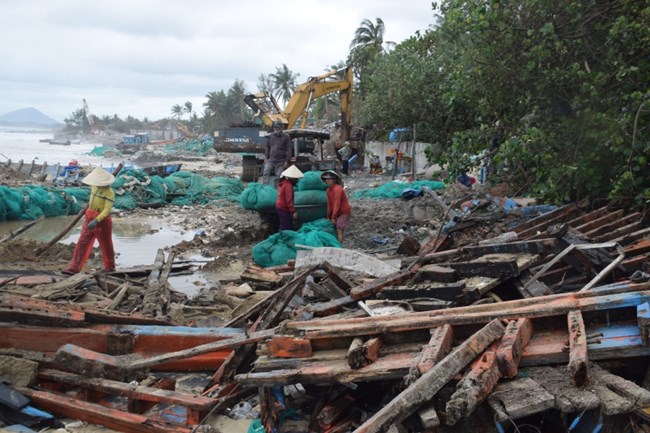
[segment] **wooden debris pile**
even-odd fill
[[[11,295],[3,294],[0,305],[2,356],[33,363],[30,381],[13,387],[39,408],[123,431],[192,431],[213,413],[221,413],[246,400],[260,408],[259,428],[271,431],[347,432],[506,431],[519,423],[544,423],[553,431],[632,425],[648,430],[650,416],[649,331],[650,315],[650,232],[641,214],[628,215],[603,208],[588,213],[573,203],[508,229],[509,235],[467,245],[452,245],[463,229],[404,249],[412,254],[384,261],[350,250],[315,249],[300,254],[295,263],[271,269],[248,268],[240,277],[254,288],[268,290],[268,295],[217,329],[176,326],[168,318],[171,297],[165,280],[175,265],[161,253],[137,285],[132,274],[119,277],[79,275],[37,286],[40,300],[13,286]],[[177,390],[171,371],[210,372],[198,394]],[[143,304],[127,313],[121,310],[136,287]],[[90,286],[100,287],[94,302],[70,303],[86,296]]]

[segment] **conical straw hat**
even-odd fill
[[[110,173],[100,167],[97,167],[88,175],[81,181],[87,185],[96,186],[106,186],[110,185],[115,181],[115,177]]]
[[[301,179],[300,178],[304,177],[304,174],[294,165],[292,165],[281,173],[281,176],[289,178]]]

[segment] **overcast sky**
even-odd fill
[[[60,121],[81,107],[85,97],[92,113],[99,116],[117,114],[124,119],[127,115],[154,120],[171,116],[171,106],[191,101],[196,112],[202,113],[207,92],[228,89],[236,79],[244,80],[249,92],[256,92],[259,74],[269,74],[284,63],[293,71],[300,74],[298,83],[323,72],[325,68],[345,59],[355,30],[365,17],[374,22],[377,17],[383,19],[386,28],[384,40],[398,43],[420,31],[426,30],[434,21],[430,0],[274,0],[136,0],[0,0],[0,115],[22,108],[33,107]]]

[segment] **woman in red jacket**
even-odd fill
[[[321,179],[328,185],[327,194],[327,219],[330,220],[336,229],[338,241],[342,244],[344,232],[349,223],[351,214],[351,208],[345,192],[340,184],[340,177],[334,170],[329,170],[321,174]]]
[[[302,172],[294,165],[292,165],[281,173],[281,179],[278,185],[278,193],[276,201],[276,209],[279,219],[279,230],[293,230],[293,219],[297,219],[298,215],[295,208],[294,199],[294,188],[300,178],[304,176]]]

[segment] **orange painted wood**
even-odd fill
[[[570,311],[567,316],[569,335],[569,363],[567,368],[574,384],[578,387],[585,385],[588,380],[588,357],[586,333],[584,322],[580,311]]]
[[[267,346],[270,356],[281,358],[299,358],[310,357],[313,353],[310,340],[290,337],[275,337],[268,341]]]
[[[379,357],[379,353],[383,343],[381,339],[377,337],[367,340],[364,344],[365,356],[366,360],[370,363],[375,362]]]
[[[490,395],[496,386],[501,376],[498,365],[497,358],[497,351],[498,343],[494,342],[484,352],[473,361],[468,372],[456,386],[456,390],[447,403],[446,408],[446,421],[447,425],[454,425],[462,418],[466,417],[472,413],[476,407]]]
[[[170,362],[152,366],[151,369],[157,371],[175,371],[179,372],[186,371],[188,372],[193,371],[213,371],[219,368],[223,364],[233,350],[225,350],[196,356],[185,359],[181,359]]]
[[[106,334],[102,332],[84,328],[67,328],[40,326],[17,325],[13,324],[2,323],[0,326],[0,348],[4,348],[31,351],[36,351],[48,353],[54,353],[64,344],[72,343],[84,348],[104,353],[108,351],[107,338]]]
[[[153,420],[144,416],[108,408],[95,404],[72,398],[66,395],[20,387],[14,387],[17,391],[32,399],[33,405],[38,408],[74,419],[78,419],[90,423],[102,425],[111,429],[127,433],[191,433],[191,429],[177,424]]]
[[[431,337],[429,342],[423,349],[417,364],[417,369],[420,375],[425,373],[431,369],[435,364],[441,360],[451,351],[453,340],[453,328],[447,324],[436,328],[431,331]]]
[[[516,320],[510,321],[505,332],[497,351],[497,360],[501,374],[507,378],[512,378],[516,376],[523,349],[527,346],[533,335],[533,325],[530,319],[523,318]]]

